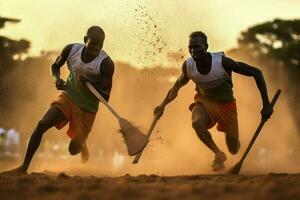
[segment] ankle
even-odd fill
[[[214,152],[215,154],[215,156],[224,155],[224,152],[220,151],[222,150],[218,150]]]
[[[26,173],[28,169],[28,166],[27,166],[23,164],[17,168],[21,170],[19,171],[22,171]]]

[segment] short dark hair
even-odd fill
[[[206,34],[201,31],[194,31],[196,32],[192,32],[189,37],[192,38],[196,37],[200,37],[206,41],[207,44],[207,38]]]
[[[100,38],[103,42],[105,38],[105,34],[102,28],[98,26],[91,26],[87,31],[86,36],[89,37],[91,35],[95,35]]]

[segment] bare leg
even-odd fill
[[[81,161],[82,163],[86,163],[88,161],[89,157],[89,153],[86,142],[85,142],[81,144],[73,140],[71,140],[69,144],[69,148],[68,148],[71,155],[75,155],[79,153],[81,153]]]
[[[231,154],[237,154],[240,148],[240,142],[238,136],[236,137],[231,136],[235,134],[233,134],[225,133],[225,138],[227,146],[228,149]]]
[[[210,119],[206,111],[202,105],[203,104],[196,104],[192,112],[192,125],[197,135],[202,142],[210,149],[215,153],[215,159],[212,166],[214,170],[218,170],[225,167],[224,166],[223,164],[226,159],[226,155],[219,149],[213,140],[211,135],[207,129],[207,125],[210,121]]]
[[[85,141],[82,145],[81,157],[81,161],[82,163],[86,163],[88,161],[89,157],[89,153],[86,142]]]
[[[23,164],[19,167],[11,171],[12,172],[26,173],[32,159],[32,158],[39,146],[43,135],[46,131],[58,123],[64,120],[65,120],[65,118],[64,114],[60,111],[58,107],[54,106],[51,106],[44,116],[38,123],[30,138],[25,157]]]
[[[70,155],[75,155],[81,152],[82,150],[82,144],[79,143],[73,140],[71,140],[69,144],[68,150],[69,150]]]

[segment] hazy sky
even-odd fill
[[[48,50],[61,50],[67,43],[81,42],[87,28],[91,25],[100,25],[106,31],[106,39],[104,48],[114,60],[119,60],[142,66],[162,63],[166,65],[170,64],[167,57],[168,52],[187,52],[187,42],[189,33],[196,30],[203,30],[208,36],[211,51],[225,50],[235,46],[237,37],[241,31],[252,25],[276,18],[291,19],[300,17],[300,0],[184,0],[65,0],[61,1],[55,0],[0,0],[0,16],[21,18],[22,22],[17,25],[9,25],[0,33],[16,39],[25,38],[32,42],[30,53],[36,55],[43,49]]]

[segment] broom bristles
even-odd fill
[[[119,122],[120,126],[120,130],[119,130],[122,134],[125,141],[126,147],[127,145],[128,154],[131,156],[138,154],[146,145],[148,141],[148,139],[140,130],[125,119],[120,119]]]

